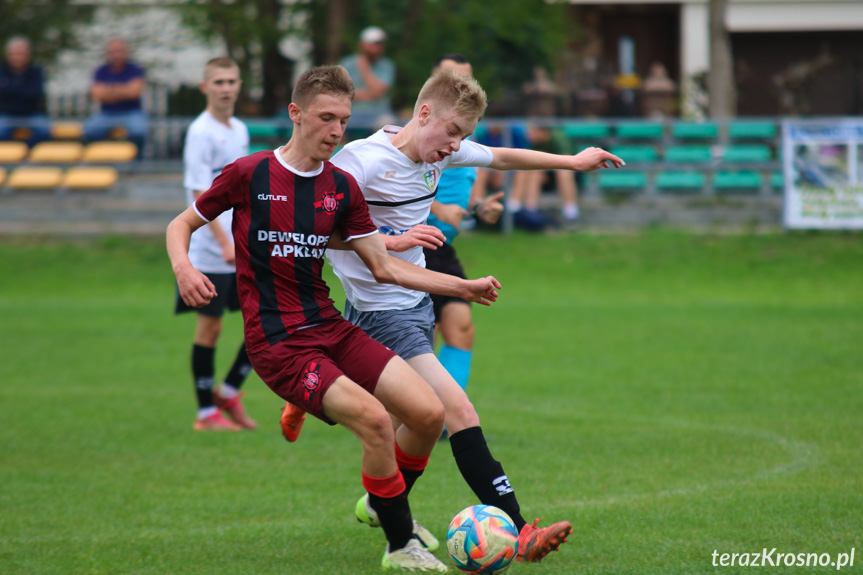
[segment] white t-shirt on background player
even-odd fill
[[[230,119],[230,128],[217,120],[208,112],[204,111],[190,125],[185,138],[184,155],[184,184],[188,204],[191,205],[195,202],[194,191],[207,191],[214,180],[221,172],[224,167],[249,153],[249,133],[244,123],[234,117]],[[205,273],[234,273],[236,268],[223,260],[221,249],[208,225],[200,228],[192,234],[189,251],[189,257],[194,267]],[[221,214],[217,220],[229,238],[231,238],[232,209]]]
[[[392,145],[390,139],[402,129],[397,126],[387,126],[367,138],[349,143],[333,157],[332,163],[354,176],[368,203],[371,217],[381,233],[390,235],[403,233],[414,226],[426,223],[442,172],[449,167],[473,166],[482,167],[490,165],[493,160],[492,152],[488,147],[466,140],[461,143],[459,151],[436,163],[414,162]],[[403,310],[415,307],[426,294],[391,284],[379,284],[356,253],[346,250],[327,250],[327,258],[343,285],[348,299],[356,310],[364,312],[396,309]],[[390,252],[394,256],[423,267],[425,263],[422,247],[417,246],[402,252]]]

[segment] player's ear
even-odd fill
[[[428,103],[423,103],[420,107],[418,114],[419,123],[423,126],[427,124],[431,116],[431,109]]]
[[[289,115],[292,121],[299,124],[301,117],[301,109],[298,105],[293,102],[291,102],[288,107]]]

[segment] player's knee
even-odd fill
[[[391,446],[394,440],[394,433],[391,419],[387,411],[381,407],[380,409],[370,409],[363,413],[361,421],[359,423],[360,437],[364,444],[371,448],[384,448],[387,446]]]
[[[459,400],[449,405],[446,412],[446,427],[452,433],[456,431],[480,425],[478,415],[474,407],[466,395],[463,395]]]
[[[445,417],[445,412],[443,404],[437,398],[424,406],[422,412],[414,421],[414,427],[418,433],[427,436],[438,438],[443,428]]]

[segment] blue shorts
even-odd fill
[[[426,295],[420,303],[413,308],[405,310],[389,310],[360,312],[353,308],[349,301],[346,302],[344,316],[348,321],[361,328],[374,339],[397,353],[402,359],[407,360],[426,353],[434,354],[434,330],[435,322],[432,302],[430,296]]]

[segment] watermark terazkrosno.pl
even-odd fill
[[[848,553],[840,552],[835,556],[829,553],[798,553],[780,552],[775,548],[770,549],[764,548],[761,552],[723,553],[715,549],[712,554],[712,565],[719,567],[776,567],[780,566],[795,567],[833,567],[837,570],[854,565],[855,551],[854,547]]]

